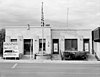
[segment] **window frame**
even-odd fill
[[[17,39],[10,39],[11,42],[17,42]]]
[[[42,51],[42,39],[39,39],[39,51]],[[43,39],[43,47],[44,45],[43,50],[44,51],[46,51],[46,39]]]
[[[78,50],[78,39],[65,39],[65,52],[67,50],[73,51],[74,49],[76,51]],[[70,44],[69,47],[67,48],[67,46],[68,44],[66,44],[68,40],[69,41],[69,43]],[[75,43],[75,46],[74,43]],[[75,40],[75,41],[74,40]],[[75,42],[76,42],[76,43]],[[69,48],[69,49],[68,48]]]

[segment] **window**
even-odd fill
[[[39,51],[42,51],[42,39],[39,39]],[[46,41],[47,40],[43,39],[43,51],[47,50],[46,49]]]
[[[65,39],[65,50],[77,50],[77,39]]]
[[[17,42],[17,39],[11,39],[11,42]]]
[[[5,53],[12,53],[12,50],[5,50]]]

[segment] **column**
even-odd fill
[[[24,53],[24,48],[23,44],[24,46],[23,41],[23,36],[18,36],[18,40],[17,38],[18,42],[18,48],[20,56],[19,55],[20,59]]]
[[[78,46],[78,51],[83,51],[83,37],[82,39],[81,37],[77,39],[78,43],[77,42]]]
[[[47,54],[51,54],[51,40],[50,36],[47,36],[46,39],[46,52]]]
[[[65,37],[63,36],[62,35],[59,41],[60,48],[59,46],[59,48],[61,52],[64,52],[65,50],[65,42],[64,44]]]
[[[6,36],[5,38],[5,42],[10,42],[11,38],[11,36]]]
[[[33,54],[35,54],[39,52],[39,37],[37,36],[35,36],[33,40]]]

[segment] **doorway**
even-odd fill
[[[53,39],[53,54],[59,54],[59,39]]]
[[[89,39],[83,39],[83,51],[85,51],[89,52],[90,50]]]
[[[24,39],[24,55],[29,55],[33,54],[33,39]]]

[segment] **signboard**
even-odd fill
[[[4,42],[3,47],[3,57],[19,57],[18,44],[17,42],[11,42],[7,43],[9,42]]]

